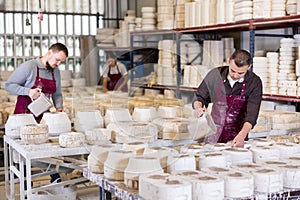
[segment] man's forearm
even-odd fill
[[[246,137],[252,128],[252,124],[248,122],[245,122],[240,132],[238,133],[245,138],[246,138]]]

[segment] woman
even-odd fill
[[[127,92],[128,89],[127,84],[128,78],[128,74],[126,68],[122,63],[118,62],[117,61],[115,58],[109,57],[107,61],[107,64],[105,70],[104,68],[103,77],[103,92],[111,91],[113,90]]]

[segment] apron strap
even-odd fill
[[[109,68],[108,74],[110,74],[111,68],[112,67],[108,66]]]
[[[39,77],[39,70],[38,66],[36,66],[37,70],[36,78],[38,79]]]
[[[54,75],[54,70],[52,70],[52,80],[55,80]]]
[[[116,65],[118,73],[120,73],[120,71],[117,64]]]
[[[116,67],[119,75],[120,71],[117,64],[116,63]],[[109,72],[108,73],[110,74],[111,67],[109,67]]]
[[[119,75],[120,73],[120,71],[117,64],[116,63],[116,67],[117,69]],[[110,66],[109,69],[108,74],[110,74],[111,68]],[[121,73],[121,75],[122,75],[122,74]],[[53,76],[53,78],[54,78],[54,77]]]
[[[222,89],[223,84],[227,81],[225,80],[221,80],[216,91],[218,94],[222,94],[223,95],[221,91]]]
[[[37,70],[37,73],[36,78],[39,78],[39,70],[38,66],[36,66]],[[52,70],[52,80],[55,80],[54,74],[54,70]]]

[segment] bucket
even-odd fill
[[[37,117],[43,113],[47,111],[51,108],[52,104],[49,98],[48,98],[43,94],[45,93],[41,93],[41,94],[38,98],[34,100],[28,105],[28,109],[33,113],[35,117]]]
[[[201,117],[193,119],[190,123],[188,127],[189,133],[194,136],[193,137],[194,140],[198,140],[207,136],[215,134],[217,130],[216,126],[210,114],[206,113],[204,113]]]

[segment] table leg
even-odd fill
[[[10,184],[9,177],[9,169],[8,165],[9,167],[8,162],[9,162],[8,153],[8,145],[5,141],[4,139],[4,161],[5,177],[5,186],[7,199],[8,197],[7,195],[10,194],[9,191],[9,182]]]
[[[102,189],[99,185],[98,190],[99,200],[102,200]]]
[[[29,159],[26,159],[26,171],[27,187],[27,197],[31,196],[32,193],[31,190],[32,192],[31,181],[32,183],[31,178],[32,178],[31,175],[31,159],[27,158]]]
[[[15,199],[14,182],[14,173],[11,168],[13,165],[13,149],[10,145],[9,147],[9,166],[10,170],[9,168],[10,176],[10,197],[13,199]]]
[[[24,160],[20,154],[19,156],[19,168],[20,178],[19,176],[20,184],[20,199],[23,199],[21,200],[25,199],[25,181],[26,177],[24,175]]]
[[[102,200],[106,200],[106,195],[105,197],[106,192],[103,188],[99,186],[99,199]]]
[[[106,200],[111,200],[112,199],[111,194],[109,191],[105,191],[105,196]]]

